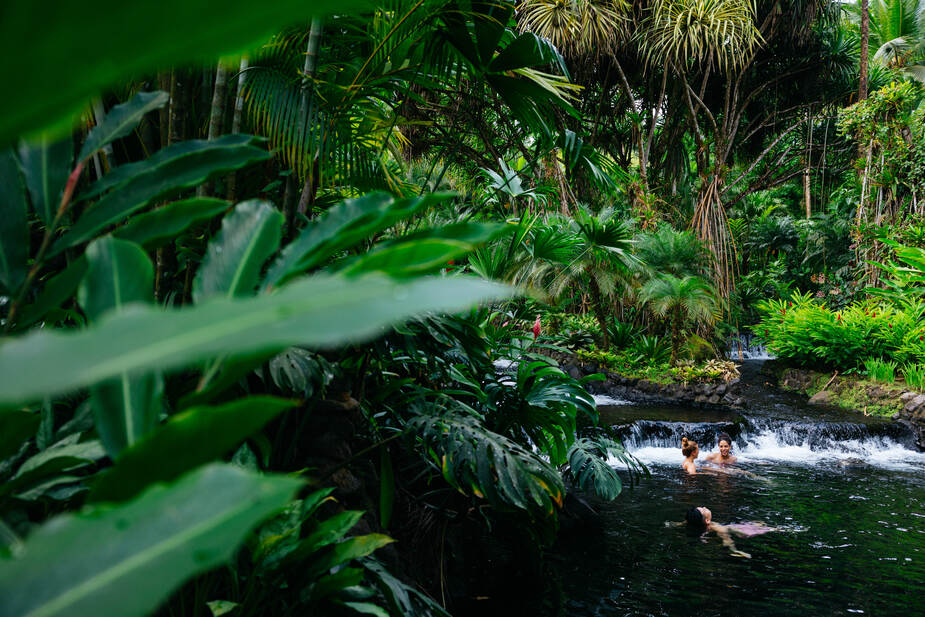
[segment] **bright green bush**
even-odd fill
[[[798,365],[835,367],[843,370],[860,367],[867,358],[878,357],[901,363],[925,360],[925,323],[922,319],[923,307],[920,302],[907,302],[902,309],[888,303],[872,300],[855,303],[840,311],[832,311],[808,294],[802,295],[796,294],[788,300],[769,301],[761,303],[762,318],[755,328],[755,332],[771,352],[779,358]]]
[[[903,378],[909,388],[919,391],[925,390],[925,365],[908,363],[908,364],[903,365],[902,370]]]
[[[896,362],[886,361],[876,358],[870,358],[864,361],[865,369],[869,378],[876,381],[890,384],[895,382],[895,376]]]

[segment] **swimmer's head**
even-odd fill
[[[694,453],[698,450],[698,444],[695,442],[685,437],[683,437],[681,443],[682,454],[686,457]]]
[[[705,528],[712,522],[712,513],[707,507],[693,507],[686,514],[685,519],[689,527],[700,529]]]
[[[722,457],[728,457],[731,452],[731,447],[732,441],[730,436],[726,433],[719,433],[717,437],[719,450]]]

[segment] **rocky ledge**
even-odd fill
[[[861,413],[878,415],[888,417],[909,427],[916,436],[916,444],[920,450],[925,450],[925,393],[911,391],[899,384],[882,384],[863,381],[851,376],[847,377],[798,368],[778,368],[771,365],[768,372],[775,377],[780,388],[801,393],[809,397],[808,401],[809,405],[834,406],[854,410]]]
[[[710,383],[706,382],[670,383],[664,384],[645,379],[626,377],[594,364],[583,364],[568,360],[561,363],[562,369],[574,378],[579,379],[588,375],[599,373],[605,375],[606,379],[602,381],[593,381],[587,384],[588,390],[594,394],[602,394],[635,402],[658,403],[681,403],[688,405],[708,407],[739,408],[746,407],[747,401],[743,396],[739,378],[726,382]]]

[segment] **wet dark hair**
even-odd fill
[[[730,447],[733,443],[731,438],[727,433],[723,432],[722,432],[717,435],[717,445],[718,445],[720,441],[728,441],[726,442],[730,444]]]
[[[692,507],[687,512],[685,516],[686,523],[691,527],[700,528],[706,528],[706,523],[703,515],[697,507]]]

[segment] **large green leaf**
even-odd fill
[[[61,472],[75,469],[92,464],[106,455],[100,441],[91,441],[78,443],[71,443],[74,439],[65,439],[33,456],[21,464],[13,478],[0,485],[0,498],[35,486],[37,481],[53,476]]]
[[[354,246],[361,241],[385,229],[425,208],[448,198],[447,194],[431,194],[423,197],[397,200],[385,193],[372,193],[355,199],[347,200],[333,207],[303,230],[298,237],[285,248],[269,269],[265,281],[265,287],[271,288],[279,285],[289,278],[321,264],[333,254]]]
[[[89,320],[95,322],[108,311],[121,312],[129,303],[150,303],[153,299],[153,267],[149,258],[137,244],[107,236],[88,244],[86,255],[89,265],[85,278],[78,291],[78,299]],[[161,408],[162,381],[157,374],[131,374],[123,371],[118,377],[96,384],[91,390],[96,428],[110,456],[115,459],[124,448],[132,445],[156,426]]]
[[[193,298],[198,303],[207,298],[218,295],[234,296],[249,295],[254,291],[263,263],[278,249],[281,236],[283,217],[270,203],[258,200],[250,200],[237,205],[232,213],[225,217],[220,231],[209,244],[204,260],[197,273],[193,288]]]
[[[480,301],[508,296],[511,288],[474,278],[422,279],[401,283],[374,276],[346,280],[340,277],[319,275],[290,284],[277,293],[248,299],[213,298],[195,307],[167,310],[134,306],[121,314],[105,317],[100,324],[81,331],[58,332],[38,331],[0,344],[0,403],[19,403],[59,394],[129,372],[177,369],[224,354],[257,353],[297,345],[330,346],[363,340],[383,332],[384,328],[406,318],[431,311],[451,311],[465,308]]]
[[[0,215],[0,284],[12,294],[18,289],[26,276],[29,245],[29,236],[25,188],[16,158],[12,150],[8,149],[0,152],[0,203],[2,203],[2,215]]]
[[[255,396],[214,407],[196,407],[172,416],[165,424],[136,444],[122,452],[116,465],[102,476],[91,493],[92,501],[120,501],[131,498],[151,483],[169,481],[189,470],[219,457],[234,449],[239,443],[280,413],[293,407],[297,402],[266,396]]]
[[[140,92],[127,102],[113,107],[109,112],[88,135],[82,147],[77,160],[82,161],[107,144],[130,133],[141,120],[146,113],[164,106],[169,100],[168,93],[160,91],[154,92]]]
[[[238,145],[227,147],[222,143],[193,152],[172,157],[157,164],[146,165],[145,169],[123,185],[109,193],[87,210],[71,229],[55,243],[49,254],[54,255],[69,247],[89,240],[106,226],[121,220],[156,200],[199,185],[214,177],[269,158],[270,154],[259,148],[248,145]]]
[[[150,4],[115,0],[99,0],[91,11],[69,0],[49,0],[43,3],[24,2],[6,3],[0,25],[0,55],[18,60],[9,64],[5,76],[5,96],[0,103],[0,145],[7,145],[15,136],[56,123],[66,122],[92,97],[106,88],[163,67],[184,65],[197,60],[212,62],[218,56],[236,53],[260,44],[285,26],[309,22],[311,16],[354,12],[370,6],[369,0],[275,0],[256,10],[252,1],[228,0],[218,12],[211,4],[181,0],[165,0],[153,8]]]
[[[137,244],[107,236],[88,244],[86,255],[89,266],[78,291],[78,300],[84,312],[91,322],[99,319],[105,312],[113,309],[120,310],[132,302],[149,303],[153,301],[153,266],[147,255]]]
[[[35,212],[47,225],[51,224],[57,211],[61,197],[71,171],[71,164],[73,156],[73,143],[70,135],[53,143],[47,135],[43,135],[34,142],[22,143],[19,149],[20,160]]]
[[[113,232],[113,236],[139,244],[150,250],[166,243],[201,221],[209,219],[227,210],[230,205],[228,201],[212,198],[193,198],[171,203],[134,217],[126,224]]]
[[[481,244],[485,243],[503,233],[513,230],[513,226],[502,224],[458,223],[407,236],[381,246],[358,258],[346,267],[344,273],[351,274],[379,271],[394,276],[410,276],[424,274],[445,267],[449,261],[457,259],[473,251]]]
[[[248,531],[261,520],[287,503],[302,482],[293,478],[260,476],[229,465],[216,464],[194,471],[173,484],[153,486],[135,500],[118,507],[105,505],[86,509],[80,513],[61,515],[38,529],[27,540],[19,558],[0,561],[0,590],[4,615],[30,617],[97,617],[101,615],[140,617],[152,613],[159,603],[187,578],[228,561]]]
[[[127,163],[116,168],[91,185],[74,199],[75,203],[91,199],[124,184],[135,177],[172,161],[195,153],[222,147],[232,148],[247,145],[256,145],[263,143],[261,139],[250,135],[240,134],[222,136],[214,140],[192,140],[180,142],[161,149],[144,159],[133,163]]]

